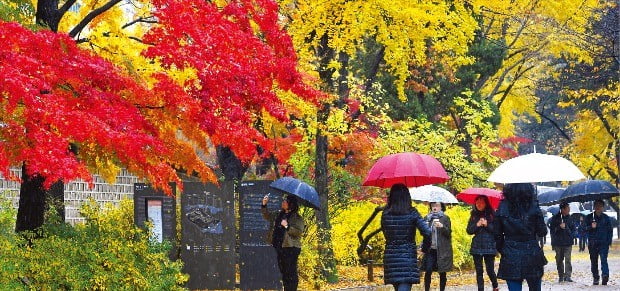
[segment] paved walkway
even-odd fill
[[[543,278],[542,290],[564,291],[591,290],[620,290],[620,253],[617,246],[611,250],[608,258],[608,262],[610,271],[610,280],[607,286],[598,285],[593,287],[592,276],[590,270],[590,264],[589,257],[587,252],[577,252],[578,248],[574,246],[571,260],[573,271],[572,278],[574,282],[566,282],[558,283],[557,271],[553,252],[547,244],[544,249],[550,262],[545,266],[545,274]],[[477,290],[477,285],[463,285],[461,286],[448,286],[446,290],[466,291],[473,290]],[[507,286],[503,280],[499,280],[499,286],[500,290],[508,290]],[[417,286],[413,290],[423,290],[423,286]],[[492,290],[490,283],[485,288],[485,290]],[[447,280],[458,280],[458,275]],[[523,285],[523,290],[528,290],[526,282]],[[615,245],[620,244],[617,240],[613,240]],[[436,287],[430,290],[440,290]],[[486,274],[484,279],[488,281]]]
[[[592,286],[592,276],[590,270],[590,264],[588,252],[578,252],[578,248],[574,245],[572,255],[572,265],[573,271],[572,278],[574,282],[568,283],[569,282],[558,283],[557,271],[554,257],[554,253],[549,245],[545,246],[544,250],[549,262],[545,267],[545,274],[543,278],[542,290],[564,291],[603,290],[620,290],[620,241],[614,238],[614,245],[610,251],[608,261],[610,272],[610,280],[607,286],[600,285],[596,286]],[[471,282],[475,282],[475,275],[473,271],[460,273],[454,272],[448,272],[448,285],[446,290],[463,291],[470,291],[477,290],[477,286]],[[346,288],[337,290],[350,291],[393,291],[392,286],[367,286]],[[434,287],[430,290],[440,290],[437,286],[438,276],[434,273],[433,278]],[[503,280],[499,280],[499,286],[500,290],[508,290],[507,286]],[[413,290],[424,290],[423,284],[413,285]],[[490,283],[485,286],[485,290],[492,290]],[[529,290],[525,281],[523,285],[523,290]],[[496,260],[496,265],[495,270],[497,271],[499,260]],[[485,280],[489,280],[485,273]]]

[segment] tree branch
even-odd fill
[[[96,17],[110,9],[115,5],[121,1],[122,0],[110,0],[109,2],[98,8],[92,11],[83,19],[69,32],[69,37],[70,35],[73,39],[74,38]]]
[[[514,78],[510,84],[506,89],[497,104],[498,108],[500,108],[503,102],[507,97],[511,90],[519,79],[528,71],[534,68],[534,65],[533,65],[522,70],[521,69],[525,63],[525,62],[520,65]]]
[[[367,77],[367,80],[365,84],[364,92],[365,94],[369,92],[375,79],[378,72],[379,65],[380,65],[382,61],[385,54],[385,46],[382,45],[379,51],[375,57],[372,64],[370,68],[370,71]]]
[[[122,29],[126,28],[137,23],[153,23],[151,24],[158,23],[157,19],[156,21],[154,17],[155,16],[149,16],[145,17],[140,17],[122,26]]]
[[[603,124],[606,130],[614,140],[618,138],[618,132],[614,132],[614,131],[608,121],[603,114],[598,106],[593,106],[593,108],[592,109],[599,118]]]
[[[543,118],[548,121],[552,124],[554,128],[556,128],[565,139],[570,142],[571,140],[571,139],[561,127],[556,122],[546,115],[541,111],[536,110],[535,112],[541,116]]]
[[[67,0],[60,8],[58,11],[58,12],[61,18],[74,4],[75,4],[76,0]]]

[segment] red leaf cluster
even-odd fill
[[[162,141],[157,138],[157,129],[147,121],[132,101],[140,100],[152,93],[108,62],[77,47],[74,40],[67,36],[49,31],[32,32],[14,23],[0,22],[0,98],[0,169],[6,178],[9,174],[8,167],[25,161],[29,175],[42,175],[45,179],[44,186],[48,187],[56,181],[80,178],[90,181],[92,179],[85,162],[69,151],[71,143],[89,149],[93,152],[112,154],[131,170],[161,184],[166,189],[168,181],[177,181],[174,169],[162,159],[171,153]]]
[[[503,138],[498,142],[489,144],[495,149],[492,154],[496,156],[505,160],[515,157],[519,155],[517,151],[520,144],[525,144],[533,142],[528,138],[517,136],[511,136],[513,137]]]
[[[208,134],[215,145],[224,145],[230,147],[242,161],[249,162],[256,154],[256,145],[269,150],[272,144],[252,125],[263,110],[281,121],[287,121],[288,117],[282,103],[274,92],[274,87],[292,91],[301,98],[316,103],[322,94],[307,85],[302,75],[296,68],[297,60],[290,36],[278,26],[278,6],[273,0],[247,0],[231,1],[221,9],[210,1],[194,0],[180,0],[176,1],[154,0],[158,24],[147,32],[143,40],[153,45],[144,52],[145,56],[160,60],[165,67],[190,68],[197,70],[197,82],[186,83],[184,100],[196,106],[184,108],[184,115],[189,116]]]

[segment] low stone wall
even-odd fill
[[[94,187],[90,188],[88,183],[82,180],[78,180],[65,184],[65,220],[72,225],[79,222],[83,222],[84,218],[80,215],[79,210],[82,204],[91,198],[102,205],[108,203],[116,205],[123,199],[133,199],[133,195],[134,191],[133,187],[134,183],[144,182],[124,169],[122,169],[116,179],[116,184],[111,184],[107,183],[98,175],[93,176]],[[20,183],[13,181],[6,180],[0,176],[0,195],[12,201],[13,207],[18,208]],[[11,173],[19,177],[21,176],[21,169],[12,168]]]

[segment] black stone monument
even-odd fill
[[[267,194],[271,192],[268,207],[270,211],[279,210],[281,206],[282,196],[278,194],[268,185],[273,181],[243,181],[238,188],[240,203],[240,267],[240,290],[281,290],[282,286],[280,279],[281,277],[277,264],[276,253],[274,249],[268,242],[266,238],[273,222],[264,220],[261,214],[261,206],[263,197]]]
[[[183,272],[189,274],[188,288],[192,290],[196,289],[205,290],[233,290],[236,282],[235,253],[235,216],[234,211],[235,203],[232,182],[222,182],[219,186],[212,184],[205,184],[197,182],[184,182],[183,192],[181,196],[181,214],[182,236],[180,249],[184,267]]]

